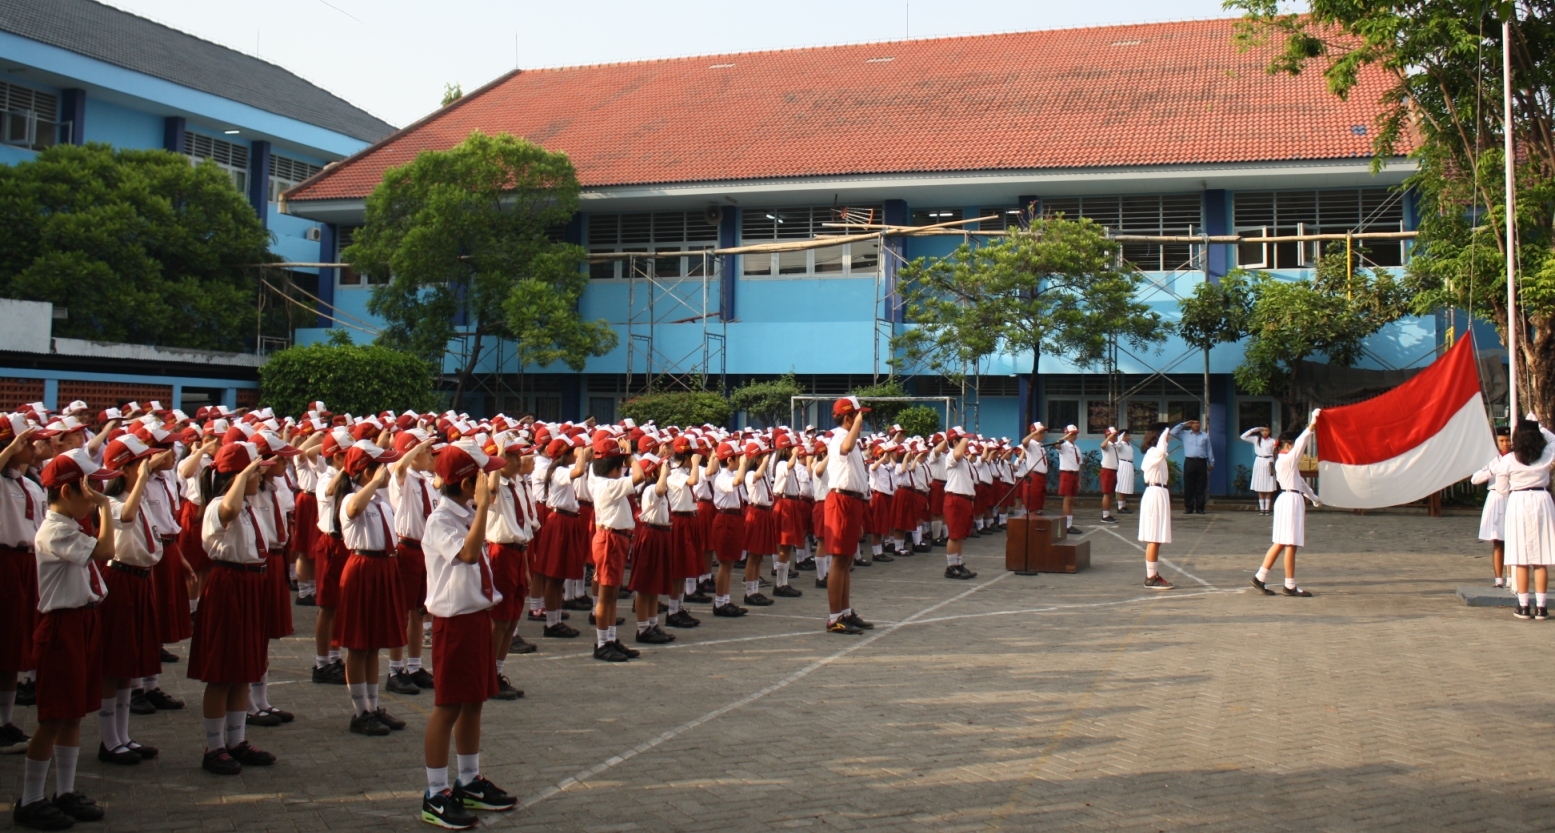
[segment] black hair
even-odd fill
[[[126,489],[126,479],[121,475],[116,477],[112,480],[101,490],[104,495],[112,497],[116,497],[124,493]]]
[[[594,475],[600,477],[617,477],[627,458],[619,457],[598,457],[592,460],[592,470]]]
[[[440,489],[440,493],[444,496],[455,500],[459,500],[463,498],[463,489],[464,483],[476,477],[483,476],[478,473],[458,482],[450,483],[445,482]]]
[[[1545,450],[1547,442],[1541,430],[1538,421],[1525,419],[1518,422],[1511,435],[1513,452],[1518,462],[1524,465],[1531,465],[1537,462],[1542,456]]]
[[[671,458],[675,466],[685,466],[689,465],[693,452],[674,452]]]
[[[1294,444],[1301,433],[1293,429],[1287,429],[1279,434],[1278,441],[1282,444]]]
[[[203,505],[209,506],[213,499],[226,494],[237,473],[219,473],[214,465],[205,468],[200,477],[200,485]]]
[[[65,490],[69,487],[76,486],[75,492],[80,493],[83,481],[79,480],[75,480],[56,487],[51,487],[47,489],[47,500],[51,503],[59,501],[66,498]]]
[[[1154,422],[1148,427],[1147,432],[1141,447],[1147,450],[1156,446],[1162,432],[1167,430],[1171,427],[1169,423],[1165,422]]]

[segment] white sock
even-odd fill
[[[671,615],[678,613],[682,610],[683,601],[681,596],[675,596],[670,598],[667,604],[668,606],[668,613]]]
[[[390,660],[389,664],[391,676],[403,672],[406,663],[402,660]]]
[[[872,544],[872,553],[877,556],[882,555],[883,553],[883,544]]]
[[[27,757],[24,762],[24,768],[23,789],[20,803],[25,806],[44,799],[44,788],[50,760],[35,761]]]
[[[650,620],[640,620],[636,622],[636,632],[639,634],[645,633],[651,626]]]
[[[760,585],[760,579],[756,580],[749,580],[744,582],[746,597],[753,596],[759,593]]]
[[[726,594],[727,595],[716,595],[714,601],[715,607],[729,604],[731,596]]]
[[[142,678],[142,686],[143,690],[148,691],[156,690],[158,687],[160,675],[150,675]]]
[[[1159,575],[1159,562],[1147,561],[1146,566],[1147,578],[1153,578]]]
[[[545,614],[548,627],[557,625],[561,623],[562,611],[558,610],[547,610]]]
[[[330,664],[330,658],[326,655],[316,655],[315,660],[315,668],[323,668]]]
[[[240,710],[226,712],[224,731],[225,745],[229,750],[245,742],[247,711]]]
[[[956,554],[951,553],[947,552],[946,555],[947,562],[947,566],[955,566],[957,562],[956,559],[957,558]]]
[[[997,517],[999,524],[1006,524],[1007,520],[1007,515],[1004,513],[998,513]]]
[[[10,691],[0,691],[0,726],[10,725],[13,721],[16,693],[15,689]]]
[[[616,626],[612,625],[607,628],[608,641],[612,642],[616,642],[618,639],[616,628]]]
[[[428,784],[427,793],[429,797],[451,788],[448,779],[448,766],[434,768],[430,767],[425,768]]]
[[[479,753],[468,755],[460,754],[456,755],[458,771],[458,783],[462,785],[470,785],[480,774]]]
[[[527,597],[526,602],[527,606],[530,611],[544,611],[544,602],[543,597]]]
[[[922,528],[918,528],[913,530],[911,534],[914,546],[921,545],[922,541]]]
[[[650,627],[657,627],[658,623],[658,615],[653,615],[647,620]]]
[[[191,614],[197,611],[199,603],[199,598],[189,600],[189,607]]]
[[[341,652],[339,648],[331,648],[327,656],[332,663],[341,659]]]
[[[54,755],[56,779],[56,794],[74,793],[75,780],[77,765],[79,757],[79,746],[64,746],[56,744],[54,748]]]
[[[127,745],[131,743],[131,737],[129,731],[129,724],[131,692],[131,688],[123,688],[116,691],[115,706],[114,712],[115,716],[116,737],[121,745]]]
[[[790,570],[790,564],[786,562],[779,562],[776,564],[777,580],[777,586],[786,586],[789,584]]]
[[[1126,508],[1126,502],[1123,498],[1119,497],[1117,501],[1117,506],[1120,511]]]
[[[1256,572],[1255,576],[1259,582],[1263,582],[1267,579],[1269,572],[1268,568],[1261,568]]]
[[[1541,608],[1547,607],[1547,593],[1539,593],[1535,592],[1535,606]]]
[[[943,529],[943,522],[938,520],[930,521],[931,535],[934,540],[938,540],[944,537],[942,533]]]
[[[207,751],[222,749],[225,745],[223,741],[225,717],[204,718],[205,747]]]
[[[268,684],[268,669],[261,677],[260,681],[249,684],[250,694],[250,713],[256,713],[268,710],[271,706],[268,700],[267,692]]]
[[[684,595],[693,595],[696,593],[697,583],[697,579],[693,578],[686,578],[684,581]]]
[[[1531,601],[1531,593],[1520,592],[1516,594],[1519,602],[1519,606],[1526,607],[1530,605]]]
[[[116,706],[116,697],[110,696],[101,699],[99,715],[100,733],[104,747],[112,751],[124,745],[124,740],[119,739],[115,712]]]
[[[829,574],[832,558],[831,556],[820,556],[816,558],[816,575],[818,580],[825,580]]]
[[[1501,577],[1496,577],[1494,580],[1494,587],[1500,587],[1504,586],[1505,580]],[[8,722],[8,717],[7,720],[3,722]],[[1,708],[0,711],[4,711]]]
[[[360,715],[369,711],[367,704],[366,683],[351,683],[348,685],[349,695],[353,705],[354,715]]]
[[[1291,589],[1293,590],[1297,588],[1297,584],[1295,579],[1287,577],[1284,581],[1284,585],[1287,589]]]
[[[422,670],[422,658],[418,656],[407,658],[407,672],[413,674]]]
[[[1065,515],[1065,521],[1066,527],[1073,527],[1072,515]]]
[[[365,684],[367,700],[369,710],[376,711],[379,704],[379,684],[375,682]]]
[[[499,676],[504,672],[506,659],[497,659],[495,663],[496,670]]]
[[[1110,511],[1103,509],[1101,515],[1104,519],[1110,517]]]
[[[605,645],[609,642],[609,634],[608,629],[596,628],[596,646],[601,647]]]

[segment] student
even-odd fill
[[[1100,463],[1101,523],[1117,524],[1117,519],[1110,514],[1118,482],[1119,459],[1115,442],[1119,432],[1115,427],[1109,426],[1100,445],[1101,458]]]
[[[800,473],[805,471],[798,452],[803,445],[796,447],[795,437],[785,431],[775,437],[773,443],[777,458],[774,468],[773,492],[777,499],[776,510],[778,529],[778,549],[773,597],[802,597],[803,592],[789,585],[795,550],[804,550],[809,517],[801,493],[802,487]]]
[[[410,429],[396,436],[393,448],[403,456],[391,466],[392,476],[388,484],[390,505],[393,512],[396,543],[396,562],[399,567],[402,594],[401,605],[405,612],[406,646],[390,650],[390,671],[386,687],[392,693],[412,696],[433,688],[433,676],[422,666],[424,606],[426,595],[426,571],[421,542],[426,521],[433,508],[433,488],[430,482],[434,459],[430,451],[436,439],[417,429]]]
[[[595,521],[591,549],[598,589],[594,613],[596,625],[596,645],[593,658],[610,662],[622,662],[636,657],[639,653],[619,642],[616,632],[616,603],[632,541],[634,523],[629,497],[645,476],[640,468],[631,465],[631,445],[629,440],[606,435],[599,437],[593,442],[590,486],[594,502]]]
[[[1135,493],[1135,482],[1134,450],[1128,430],[1120,430],[1113,444],[1118,457],[1118,472],[1115,492],[1117,512],[1121,514],[1133,513],[1127,506],[1127,499]]]
[[[826,624],[826,632],[847,635],[856,635],[874,627],[852,609],[850,596],[851,566],[855,562],[863,526],[863,517],[868,501],[865,493],[869,483],[859,439],[866,413],[872,409],[862,407],[856,396],[839,398],[833,405],[833,415],[837,425],[827,441],[827,474],[829,485],[825,503],[826,555],[832,558],[827,580],[829,613]]]
[[[1530,413],[1516,425],[1511,434],[1512,453],[1492,462],[1492,473],[1506,478],[1509,491],[1505,512],[1505,564],[1514,566],[1518,599],[1515,616],[1520,619],[1547,619],[1547,596],[1548,566],[1555,562],[1555,508],[1548,490],[1551,464],[1555,461],[1555,436]],[[1529,593],[1529,576],[1531,570],[1534,580],[1534,594]]]
[[[1079,494],[1081,462],[1080,452],[1074,441],[1078,435],[1078,427],[1071,424],[1066,426],[1063,437],[1058,446],[1060,477],[1058,493],[1063,499],[1062,505],[1065,525],[1067,533],[1072,535],[1082,533],[1073,524],[1073,500]]]
[[[716,456],[708,461],[704,476],[712,481],[713,502],[716,510],[712,528],[711,542],[718,564],[715,580],[714,608],[713,612],[715,617],[738,617],[746,614],[746,608],[732,604],[730,594],[733,566],[741,557],[744,550],[744,517],[741,486],[750,467],[750,458],[731,442],[721,442],[718,447]]]
[[[147,427],[135,435],[148,445],[171,452],[154,465],[150,480],[142,497],[141,511],[146,513],[162,548],[162,555],[153,569],[157,626],[162,647],[158,654],[162,663],[176,662],[178,657],[165,648],[192,636],[192,622],[189,612],[189,580],[195,574],[182,549],[182,527],[179,521],[179,487],[177,469],[180,445],[198,441],[198,429],[190,427],[179,435]],[[151,674],[137,682],[131,694],[131,713],[138,714],[184,709],[183,701],[164,692],[159,685],[159,674]]]
[[[669,502],[669,478],[672,467],[669,460],[662,460],[652,452],[641,455],[633,464],[641,473],[633,478],[641,485],[639,517],[631,544],[630,558],[632,569],[629,587],[635,594],[636,641],[645,644],[662,644],[673,642],[676,637],[665,632],[658,624],[659,596],[672,594],[679,583],[676,577],[676,539]],[[655,451],[667,451],[669,447],[660,445]]]
[[[871,559],[861,559],[857,566],[870,566],[876,562],[885,563],[895,561],[893,555],[884,551],[892,536],[891,527],[895,494],[894,464],[892,457],[897,448],[895,443],[887,440],[877,442],[872,449],[872,458],[868,465],[870,477],[869,482],[870,498],[865,517],[864,531],[868,534],[872,553]]]
[[[1304,545],[1305,500],[1310,499],[1314,505],[1321,505],[1317,497],[1299,471],[1299,462],[1307,441],[1315,427],[1320,411],[1314,409],[1311,421],[1305,430],[1299,434],[1287,430],[1280,438],[1279,454],[1275,464],[1276,478],[1281,491],[1274,504],[1273,513],[1273,542],[1251,584],[1267,595],[1275,595],[1264,583],[1277,558],[1284,552],[1285,569],[1284,594],[1293,597],[1311,597],[1312,593],[1299,587],[1295,578],[1295,558],[1297,549]]]
[[[1140,502],[1138,540],[1145,543],[1146,567],[1145,587],[1154,590],[1169,590],[1175,587],[1160,575],[1158,562],[1160,547],[1172,542],[1169,483],[1168,448],[1171,436],[1169,424],[1161,422],[1153,425],[1144,442],[1146,450],[1141,469],[1147,488]]]
[[[946,476],[946,455],[940,451],[945,436],[939,432],[929,438],[928,444],[929,450],[925,460],[930,482],[928,506],[929,522],[929,542],[931,546],[945,546],[948,541],[945,531],[943,512]],[[1024,494],[1022,500],[1024,506]]]
[[[490,610],[493,621],[493,646],[498,677],[498,692],[494,699],[509,701],[523,697],[524,692],[514,687],[504,673],[506,659],[516,639],[516,628],[523,615],[530,571],[528,548],[534,534],[525,497],[529,485],[522,479],[527,471],[532,471],[533,461],[526,444],[515,434],[502,432],[488,440],[483,450],[488,456],[502,461],[503,465],[490,510],[487,514],[487,539],[488,555],[497,589],[504,598]]]
[[[346,668],[333,637],[336,614],[340,593],[340,576],[350,555],[343,542],[336,496],[333,490],[347,452],[354,442],[346,428],[337,426],[327,432],[312,456],[311,462],[315,469],[317,525],[318,530],[313,553],[313,568],[317,583],[316,596],[317,615],[315,622],[315,666],[312,672],[312,682],[322,684],[346,685]]]
[[[830,488],[829,479],[826,472],[828,460],[827,447],[823,441],[815,439],[810,461],[810,471],[814,506],[812,510],[812,525],[816,539],[815,582],[816,589],[828,589],[828,576],[832,560],[826,549],[827,534],[826,503]]]
[[[1492,471],[1494,460],[1470,477],[1474,484],[1489,483],[1483,507],[1478,538],[1492,544],[1494,582],[1493,586],[1498,588],[1506,586],[1504,574],[1505,508],[1510,490],[1505,472],[1498,475]],[[1511,453],[1511,438],[1509,428],[1498,427],[1495,437],[1498,452],[1497,461]]]
[[[1275,456],[1279,442],[1271,436],[1271,430],[1266,427],[1254,427],[1241,434],[1240,439],[1253,445],[1255,458],[1251,474],[1250,489],[1258,494],[1259,515],[1267,515],[1272,512],[1274,493],[1278,488],[1274,470]]]
[[[294,714],[271,705],[268,697],[269,667],[269,642],[285,638],[293,634],[292,603],[287,575],[289,566],[292,562],[290,540],[291,524],[289,518],[295,508],[295,499],[285,476],[289,462],[299,451],[271,430],[254,433],[253,441],[263,460],[259,478],[260,488],[247,501],[253,510],[259,537],[267,546],[266,590],[264,595],[263,618],[266,640],[266,666],[260,680],[250,685],[247,725],[271,727],[294,721]]]
[[[717,515],[712,486],[713,476],[709,474],[715,467],[711,465],[716,460],[716,447],[710,436],[702,435],[696,439],[695,450],[708,467],[700,473],[692,488],[693,495],[696,501],[702,553],[703,571],[695,582],[687,585],[686,603],[708,604],[712,602],[716,591],[713,572],[716,561],[714,546],[713,529]]]
[[[470,829],[478,823],[470,810],[507,811],[516,806],[516,799],[491,783],[480,773],[481,715],[484,702],[496,694],[498,684],[489,609],[500,600],[486,553],[487,518],[502,459],[488,457],[471,442],[463,439],[438,451],[434,470],[442,485],[440,502],[427,519],[422,539],[428,582],[427,609],[432,618],[432,652],[434,704],[423,741],[428,786],[422,800],[422,821],[449,829]],[[449,742],[458,753],[457,779],[449,781]]]
[[[38,618],[38,571],[33,542],[48,510],[47,493],[27,473],[36,457],[34,439],[37,429],[21,414],[0,414],[0,441],[6,444],[0,452],[0,753],[18,753],[24,750],[29,736],[14,723],[19,674],[33,669],[33,640]]]
[[[291,537],[291,545],[295,555],[297,582],[296,605],[301,606],[316,606],[318,577],[314,556],[321,533],[319,528],[317,452],[324,438],[316,419],[302,419],[300,430],[308,432],[299,446],[299,456],[294,463],[297,490],[294,501],[293,533]]]
[[[587,468],[588,460],[583,453],[581,435],[552,439],[546,451],[552,461],[543,480],[542,499],[548,511],[535,550],[531,555],[532,572],[542,581],[546,625],[541,635],[548,638],[576,638],[581,632],[562,621],[564,604],[564,582],[584,577],[584,561],[590,546],[590,531],[580,515],[574,484]]]
[[[400,455],[365,439],[357,441],[347,452],[331,491],[345,547],[350,554],[341,572],[338,607],[332,631],[333,641],[346,650],[345,673],[354,712],[348,730],[355,733],[382,737],[407,725],[378,705],[379,650],[406,644],[399,568],[394,560],[393,516],[383,491],[392,473],[389,467]]]
[[[667,606],[666,625],[678,628],[696,628],[701,622],[683,607],[687,597],[696,592],[697,579],[707,571],[702,529],[694,493],[701,481],[702,456],[694,451],[696,446],[691,438],[682,434],[675,437],[671,446],[673,454],[666,483],[666,494],[673,537],[671,578],[675,580]]]
[[[745,455],[747,460],[755,459],[754,466],[744,473],[743,485],[746,502],[743,529],[743,544],[745,553],[744,586],[743,603],[753,606],[770,606],[775,602],[760,592],[761,566],[768,555],[775,557],[778,551],[778,536],[777,521],[774,515],[771,485],[767,478],[773,454],[758,438],[745,444]]]
[[[1048,485],[1048,476],[1049,466],[1046,447],[1042,442],[1046,435],[1046,427],[1039,421],[1033,423],[1030,431],[1021,441],[1027,472],[1023,502],[1024,509],[1027,514],[1041,515],[1044,508]]]
[[[976,452],[976,448],[958,426],[948,430],[935,451],[945,459],[946,482],[944,503],[946,531],[948,538],[946,557],[947,566],[944,574],[947,579],[973,579],[977,575],[964,566],[964,541],[971,533],[973,508],[975,504],[975,487],[971,467],[971,458]]]

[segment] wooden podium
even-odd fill
[[[1061,517],[1029,516],[1024,518],[1008,518],[1006,534],[1006,569],[1021,574],[1034,574],[1042,572],[1073,573],[1090,567],[1089,541],[1069,543]]]

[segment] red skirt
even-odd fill
[[[990,485],[977,482],[974,486],[973,511],[975,515],[981,515],[985,513],[989,510],[992,497],[990,493]]]
[[[713,551],[714,547],[713,538],[713,526],[717,513],[715,504],[710,500],[697,500],[698,521],[700,525],[700,541],[704,553]]]
[[[210,560],[205,550],[202,536],[204,511],[202,506],[187,500],[180,504],[177,520],[181,528],[178,538],[178,547],[184,558],[198,574],[210,568]]]
[[[35,677],[38,721],[77,720],[99,709],[101,704],[102,677],[99,616],[96,608],[57,609],[40,615],[33,637],[37,660]]]
[[[812,501],[811,510],[811,524],[812,534],[820,544],[820,548],[824,550],[826,538],[826,501]]]
[[[590,553],[590,528],[580,516],[569,515],[553,511],[543,527],[534,552],[530,553],[530,564],[536,574],[555,579],[583,579],[586,560]]]
[[[97,608],[102,636],[102,676],[112,678],[137,678],[161,673],[160,652],[161,642],[157,622],[156,581],[148,567],[143,575],[136,575],[110,564],[100,572],[109,592]]]
[[[591,541],[591,555],[595,570],[595,581],[602,586],[622,587],[626,560],[631,550],[632,538],[630,534],[605,528],[596,528]]]
[[[423,611],[427,592],[427,578],[425,556],[420,542],[402,539],[397,546],[396,552],[401,578],[401,587],[403,595],[401,606],[407,614],[413,611]]]
[[[834,491],[828,494],[825,504],[826,555],[851,557],[856,555],[864,523],[865,505],[862,499]]]
[[[1043,472],[1033,472],[1027,475],[1024,498],[1024,505],[1027,511],[1039,512],[1044,508],[1048,484],[1047,474]]]
[[[672,538],[672,556],[671,577],[675,579],[695,578],[707,572],[707,568],[699,518],[694,513],[686,514],[676,514],[671,515]]]
[[[929,498],[929,512],[931,516],[943,516],[943,510],[945,491],[945,482],[941,480],[931,480]]]
[[[745,536],[744,531],[745,521],[743,515],[734,510],[719,511],[714,515],[711,539],[711,546],[719,563],[731,563],[739,561],[744,550]]]
[[[346,558],[341,577],[337,614],[333,622],[332,640],[343,648],[354,650],[371,650],[400,647],[406,645],[405,611],[400,607],[403,597],[399,579],[399,567],[392,557],[374,557],[353,553]]]
[[[490,610],[490,616],[494,621],[510,622],[522,619],[525,608],[529,569],[527,549],[525,545],[488,542],[487,551],[493,574],[493,585],[502,595],[504,599]],[[426,578],[423,568],[423,584]]]
[[[919,520],[919,500],[921,496],[916,492],[909,489],[904,491],[900,490],[896,493],[894,501],[894,515],[893,528],[899,530],[910,531],[917,528]]]
[[[778,524],[773,508],[750,504],[745,508],[744,539],[744,549],[749,553],[755,555],[768,555],[777,553],[778,535]]]
[[[1059,494],[1062,496],[1074,496],[1078,495],[1080,481],[1079,472],[1073,471],[1060,471]]]
[[[776,505],[778,533],[778,543],[783,546],[804,547],[809,521],[809,513],[803,500],[796,498],[780,498]]]
[[[484,702],[497,694],[498,687],[493,640],[493,624],[488,610],[452,617],[432,617],[432,668],[436,706],[449,706]]]
[[[194,632],[189,653],[188,678],[208,683],[243,684],[258,682],[268,667],[268,647],[265,633],[264,608],[267,598],[267,575],[218,565],[213,566],[194,619]]]
[[[163,541],[164,555],[153,569],[157,592],[159,638],[163,644],[174,644],[192,636],[192,622],[189,607],[189,594],[180,535]]]
[[[1007,483],[1000,481],[995,481],[991,487],[991,492],[993,504],[999,511],[1004,512],[1013,504],[1019,483]]]
[[[974,501],[971,497],[946,492],[944,500],[944,521],[947,531],[947,537],[951,540],[963,540],[969,537],[972,525]]]
[[[890,495],[880,492],[874,492],[866,514],[864,531],[869,534],[876,535],[888,534],[892,528],[894,494]]]
[[[644,523],[637,526],[631,548],[632,572],[628,587],[635,592],[669,596],[674,595],[684,586],[680,583],[688,575],[680,575],[676,555],[677,534],[673,521],[670,527],[660,527]]]
[[[34,633],[38,626],[38,580],[34,552],[0,546],[0,672],[19,672],[34,668]]]
[[[292,602],[287,570],[289,559],[285,551],[278,552],[272,551],[267,558],[266,586],[264,608],[265,635],[267,639],[280,639],[291,635],[294,631],[292,616]]]
[[[321,534],[317,525],[318,513],[318,505],[316,495],[310,492],[298,492],[295,497],[295,504],[291,534],[289,539],[292,543],[292,551],[309,560],[314,558],[316,540]]]
[[[339,605],[341,581],[346,563],[350,555],[343,543],[343,539],[321,532],[315,539],[314,557],[315,563],[315,574],[317,582],[316,599],[317,606],[332,609]]]

